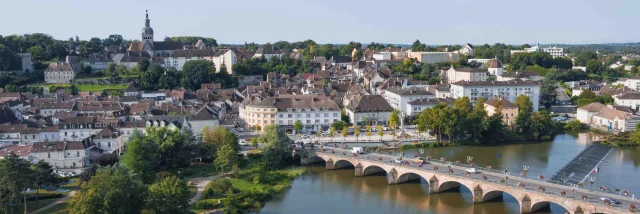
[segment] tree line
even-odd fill
[[[523,94],[517,97],[515,104],[519,109],[515,124],[509,125],[505,125],[503,121],[502,107],[500,102],[496,100],[494,104],[496,111],[493,115],[488,115],[484,105],[486,100],[480,97],[474,106],[467,97],[462,97],[455,100],[453,107],[441,103],[422,111],[416,120],[419,132],[430,132],[437,137],[440,143],[444,138],[450,142],[457,142],[462,141],[483,144],[500,143],[512,140],[550,140],[556,132],[558,127],[553,121],[548,111],[533,112],[533,106],[529,98]]]
[[[149,90],[183,88],[191,90],[195,90],[200,89],[202,83],[209,83],[214,82],[221,83],[223,88],[225,88],[237,86],[238,81],[230,75],[227,71],[226,65],[222,64],[220,72],[216,72],[216,68],[213,62],[206,60],[192,60],[185,63],[183,67],[182,71],[178,71],[174,68],[170,67],[166,70],[160,65],[156,63],[150,63],[147,59],[139,63],[137,67],[141,70],[140,81],[142,87]]]

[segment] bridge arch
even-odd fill
[[[375,165],[370,165],[363,168],[363,171],[362,175],[365,176],[379,173],[384,172],[386,174],[388,174],[388,172],[383,168],[379,166]]]
[[[557,205],[557,207],[560,207],[564,209],[564,211],[560,213],[565,213],[569,212],[570,209],[567,209],[566,207],[559,203],[547,201],[540,201],[533,204],[530,209],[530,212],[534,212],[539,211],[545,209],[551,210],[551,205]]]
[[[463,186],[472,191],[476,188],[472,187],[470,187],[464,183],[456,180],[448,180],[450,181],[445,181],[441,183],[437,186],[437,191],[435,192],[442,192],[459,188],[461,186]]]
[[[349,160],[345,159],[334,160],[334,165],[333,169],[347,168],[354,167],[354,169],[357,164],[358,163],[353,163]]]
[[[517,200],[517,195],[515,195],[508,191],[498,190],[500,189],[495,189],[493,190],[487,191],[483,193],[481,202],[485,202],[493,200],[502,198],[504,194],[514,198],[520,205],[522,201],[521,200]]]
[[[403,183],[408,182],[414,180],[418,180],[422,179],[428,182],[428,179],[417,173],[411,172],[406,172],[400,175],[399,175],[396,183]]]

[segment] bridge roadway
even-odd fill
[[[474,203],[480,203],[501,197],[503,192],[508,194],[517,199],[520,205],[521,213],[530,213],[546,207],[552,202],[564,207],[570,213],[630,213],[630,204],[635,204],[635,200],[630,197],[622,196],[600,192],[593,192],[586,189],[576,188],[574,193],[572,187],[547,182],[537,179],[537,177],[529,178],[514,175],[495,170],[483,169],[479,173],[471,174],[465,173],[465,166],[433,159],[427,162],[421,167],[411,162],[413,157],[403,157],[402,161],[409,161],[409,165],[402,163],[394,163],[393,160],[399,158],[399,154],[394,155],[377,153],[368,153],[354,156],[346,149],[331,147],[325,147],[321,149],[316,147],[315,149],[308,149],[295,148],[294,155],[300,155],[302,164],[324,161],[328,170],[353,166],[355,170],[355,176],[365,176],[386,171],[389,184],[396,184],[422,178],[429,183],[430,193],[436,193],[453,189],[462,185],[472,191]],[[622,203],[617,205],[607,205],[600,201],[601,196],[612,198]],[[560,194],[565,191],[565,195]]]

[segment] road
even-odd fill
[[[469,177],[481,180],[486,180],[492,182],[499,182],[507,177],[505,185],[515,186],[519,183],[523,183],[526,190],[537,191],[540,186],[544,187],[546,193],[558,195],[563,191],[567,193],[566,197],[570,197],[581,198],[583,195],[588,197],[588,202],[603,204],[599,199],[603,196],[609,197],[621,202],[621,204],[613,206],[627,211],[630,204],[638,204],[637,199],[631,198],[632,195],[624,196],[596,191],[590,191],[589,189],[574,188],[557,184],[551,183],[538,179],[538,175],[530,175],[527,177],[520,176],[520,172],[515,172],[516,174],[509,172],[505,172],[493,169],[493,170],[484,168],[476,167],[480,172],[474,174],[470,174]],[[421,168],[424,170],[433,170],[436,165],[442,173],[446,173],[449,167],[453,170],[453,174],[459,176],[465,176],[465,169],[472,167],[465,164],[458,164],[452,163],[447,160],[441,161],[435,157]],[[377,160],[381,157],[381,162],[391,163],[402,155],[398,153],[393,154],[383,153],[367,153],[356,156],[358,159]],[[335,151],[334,155],[340,155],[344,154],[353,157],[348,149],[338,148],[324,145],[325,153],[331,153],[332,150]],[[411,167],[419,168],[417,164],[413,164],[410,160],[414,157],[403,156],[402,161],[409,161],[408,165],[401,163],[396,164],[400,167]],[[586,183],[585,188],[590,187]],[[575,189],[575,194],[572,192]]]

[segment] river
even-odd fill
[[[490,214],[519,213],[519,206],[517,200],[505,193],[502,199],[473,205],[471,190],[461,187],[459,192],[448,192],[429,195],[428,185],[425,181],[388,185],[386,175],[355,177],[353,169],[325,170],[324,164],[305,166],[309,171],[293,181],[292,187],[284,191],[274,199],[266,203],[260,213],[378,213],[382,214],[395,213],[485,213]],[[568,163],[591,143],[593,137],[588,133],[560,134],[548,142],[514,144],[494,146],[465,146],[430,148],[424,148],[424,157],[429,155],[435,158],[443,157],[448,160],[466,162],[467,156],[472,156],[474,162],[481,166],[491,165],[495,169],[507,169],[511,172],[521,172],[523,165],[528,166],[530,175],[536,176],[541,174],[549,178]],[[640,193],[640,160],[639,149],[615,149],[599,164],[600,172],[595,185],[615,186],[620,189],[626,189],[633,193]],[[549,210],[542,213],[563,213],[567,211],[560,206],[552,203]],[[417,154],[419,149],[403,150],[407,154]],[[500,158],[495,157],[499,153],[503,153]]]

